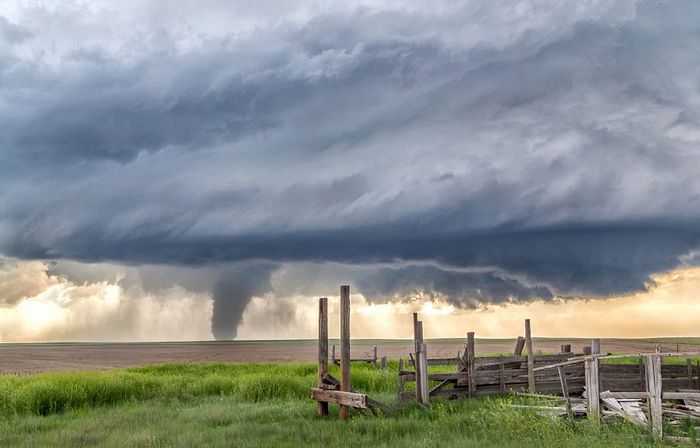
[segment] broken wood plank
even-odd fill
[[[331,390],[326,390],[319,388],[313,388],[312,391],[311,398],[317,401],[329,403],[334,403],[346,407],[350,407],[364,409],[368,407],[368,399],[367,395],[352,392]]]

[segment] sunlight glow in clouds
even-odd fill
[[[355,338],[410,338],[412,334],[412,312],[419,312],[424,323],[427,338],[464,337],[467,331],[475,331],[479,337],[513,337],[520,334],[524,317],[532,318],[535,335],[559,337],[625,337],[686,336],[696,334],[700,303],[697,299],[700,288],[700,267],[679,269],[653,277],[656,283],[644,292],[603,299],[563,299],[484,306],[473,309],[458,308],[440,298],[429,302],[413,296],[398,302],[372,303],[360,294],[352,294],[352,331]],[[121,280],[76,284],[58,276],[47,275],[47,265],[39,262],[15,262],[3,271],[18,279],[16,283],[0,280],[0,341],[5,342],[48,341],[124,341],[211,340],[212,299],[205,293],[194,293],[179,287],[166,288],[156,293],[148,293],[138,288],[125,288]],[[246,308],[238,332],[238,339],[316,338],[317,299],[301,295],[279,297],[269,293],[252,299]],[[337,296],[329,295],[330,333],[338,334],[339,309]],[[37,293],[35,284],[42,284],[45,289]]]

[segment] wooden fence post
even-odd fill
[[[686,361],[687,362],[688,382],[688,389],[692,389],[693,370],[692,361],[689,357]]]
[[[528,382],[528,388],[530,393],[536,393],[535,379],[534,372],[534,367],[533,348],[532,343],[531,330],[530,319],[525,319],[525,343],[527,351],[527,360]]]
[[[597,355],[601,354],[600,339],[592,339],[591,344],[591,354],[596,355]]]
[[[418,314],[413,312],[414,332],[414,348],[415,356],[413,357],[413,361],[415,373],[415,393],[416,399],[419,403],[422,396],[420,388],[421,386],[420,357],[420,352],[422,340],[422,322],[418,320]]]
[[[499,355],[499,368],[500,372],[499,381],[500,389],[502,392],[506,392],[505,373],[504,357],[503,355]]]
[[[403,402],[403,385],[404,381],[402,373],[404,366],[403,358],[399,359],[398,369],[398,373],[399,373],[398,377],[397,388],[398,402],[401,403]]]
[[[350,288],[347,284],[340,287],[340,333],[341,338],[340,381],[340,391],[351,392],[350,364]],[[348,418],[350,411],[349,406],[340,405],[340,418],[344,420]]]
[[[419,357],[419,364],[420,376],[421,385],[420,386],[420,398],[419,402],[427,407],[429,404],[429,394],[428,381],[427,358],[427,349],[425,343],[421,342]]]
[[[386,370],[387,368],[388,360],[387,356],[382,356],[380,359],[380,369],[382,370]]]
[[[587,400],[587,408],[588,418],[594,421],[598,421],[600,417],[600,391],[599,382],[598,359],[591,357],[589,357],[584,360],[585,368],[585,381]]]
[[[514,352],[514,356],[522,356],[522,352],[524,348],[525,344],[525,338],[521,336],[518,336],[515,347]]]
[[[650,422],[652,439],[661,440],[663,436],[661,395],[662,391],[661,366],[661,359],[660,355],[646,355],[646,372],[647,390],[649,394],[648,402],[650,411]]]
[[[319,315],[318,338],[318,372],[317,383],[319,387],[323,384],[323,378],[328,372],[328,306],[327,308],[328,299],[324,297],[319,299]],[[319,401],[317,404],[317,412],[318,416],[328,416],[328,403]]]
[[[378,357],[377,353],[378,353],[376,344],[374,347],[373,345],[373,366],[375,369],[379,366],[377,366]]]
[[[333,344],[331,348],[331,362],[334,364],[336,364],[336,357],[335,344]]]
[[[475,389],[476,385],[475,376],[475,349],[474,332],[468,332],[467,336],[466,359],[467,363],[468,381],[468,392],[470,398],[475,396]]]

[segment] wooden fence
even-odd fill
[[[689,357],[684,364],[664,365],[663,359],[669,357],[678,357],[699,356],[700,352],[674,353],[656,353],[649,353],[601,356],[597,355],[586,356],[581,359],[571,359],[561,363],[537,368],[538,371],[566,368],[576,365],[582,365],[584,369],[585,387],[585,402],[589,419],[600,420],[602,404],[606,412],[618,413],[621,417],[629,419],[636,423],[648,422],[652,437],[656,439],[663,439],[663,419],[664,413],[674,416],[700,418],[698,403],[700,399],[700,362],[693,363]],[[640,406],[637,413],[641,413],[641,419],[634,419],[634,413],[627,412],[617,400],[645,400],[648,419]],[[690,401],[694,403],[688,409],[681,411],[678,405],[666,406],[662,403],[665,401]],[[637,364],[606,364],[611,360],[625,359],[638,358]],[[562,390],[566,389],[566,382],[562,382]],[[683,438],[673,437],[678,440]]]
[[[427,358],[428,347],[424,344],[422,323],[414,312],[414,331],[415,353],[411,355],[407,367],[414,367],[414,370],[404,369],[404,362],[400,361],[398,376],[398,400],[403,401],[414,396],[421,404],[428,405],[430,397],[463,398],[503,393],[511,391],[526,391],[553,394],[561,393],[561,380],[559,371],[537,371],[536,368],[569,360],[573,357],[582,356],[571,353],[571,345],[562,345],[562,354],[534,354],[529,319],[525,324],[525,337],[518,337],[513,355],[486,356],[476,357],[475,351],[474,333],[468,332],[464,354],[457,358]],[[585,382],[583,364],[573,364],[561,367],[561,373],[566,379],[570,394],[582,394]],[[436,365],[456,365],[456,371],[447,373],[430,373],[428,367]],[[406,384],[416,382],[415,391],[406,391]],[[598,340],[594,340],[592,346],[599,350],[600,346]],[[525,348],[527,355],[521,354]],[[423,393],[423,389],[427,390],[427,396]],[[422,357],[426,358],[423,365]]]

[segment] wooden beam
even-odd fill
[[[346,392],[351,392],[352,388],[351,384],[350,369],[350,288],[347,284],[340,287],[340,323],[341,351],[340,374],[341,391]],[[349,417],[350,410],[349,405],[345,405],[341,404],[339,417],[344,420]]]
[[[663,439],[662,414],[662,407],[661,403],[662,395],[661,366],[661,357],[658,355],[646,355],[645,363],[646,369],[646,376],[647,390],[649,394],[650,422],[652,439],[659,440]]]
[[[690,389],[692,388],[693,370],[692,359],[688,358],[686,361],[687,365],[688,379],[688,388]]]
[[[567,415],[571,416],[572,414],[571,409],[571,405],[566,378],[561,366],[557,368],[561,385],[562,392],[562,396],[564,397],[566,401]]]
[[[604,391],[599,394],[601,399],[605,398],[624,399],[648,399],[650,395],[648,392],[616,392]]]
[[[534,369],[534,361],[533,356],[534,356],[532,343],[531,330],[530,319],[525,319],[525,341],[527,352],[528,385],[529,393],[535,393],[536,391]]]
[[[522,356],[522,354],[525,344],[525,337],[521,336],[518,336],[515,347],[514,352],[514,356]]]
[[[591,354],[593,355],[597,355],[601,354],[600,339],[592,339],[591,344]]]
[[[549,365],[538,367],[533,369],[534,372],[536,372],[554,368],[576,364],[578,364],[585,361],[585,357],[579,357],[577,358]]]
[[[324,376],[328,374],[328,299],[324,297],[319,299],[319,313],[318,336],[318,360],[317,383],[319,386],[323,384]],[[317,416],[328,416],[328,403],[319,401],[317,404]]]
[[[476,393],[475,369],[475,347],[474,332],[468,332],[467,336],[466,357],[466,364],[468,375],[468,383],[469,397],[474,397]]]
[[[588,417],[591,420],[598,421],[600,418],[600,397],[598,364],[598,360],[593,357],[587,357],[585,360],[585,382],[587,399]]]
[[[313,388],[311,398],[320,402],[340,404],[341,409],[350,407],[364,409],[368,408],[368,397],[364,394],[342,391],[319,389],[321,388]]]
[[[700,392],[662,392],[662,399],[676,400],[685,399],[700,400]]]
[[[420,398],[419,402],[427,407],[429,404],[429,394],[428,381],[427,358],[427,349],[425,343],[421,343],[420,351],[419,356],[419,369],[416,370],[420,372]]]
[[[503,359],[503,355],[499,355],[499,378],[500,388],[502,392],[506,392],[505,373],[504,374],[505,367],[504,361]]]
[[[416,374],[416,384],[415,393],[416,401],[421,402],[422,398],[422,393],[421,389],[422,383],[421,379],[420,356],[423,335],[422,322],[417,319],[417,313],[413,313],[414,321],[414,339],[415,351],[414,366]]]
[[[397,391],[398,401],[400,402],[402,401],[403,385],[404,381],[403,377],[402,377],[399,372],[397,384]],[[403,358],[400,358],[399,360],[398,369],[400,373],[403,369],[404,364],[403,362]]]

